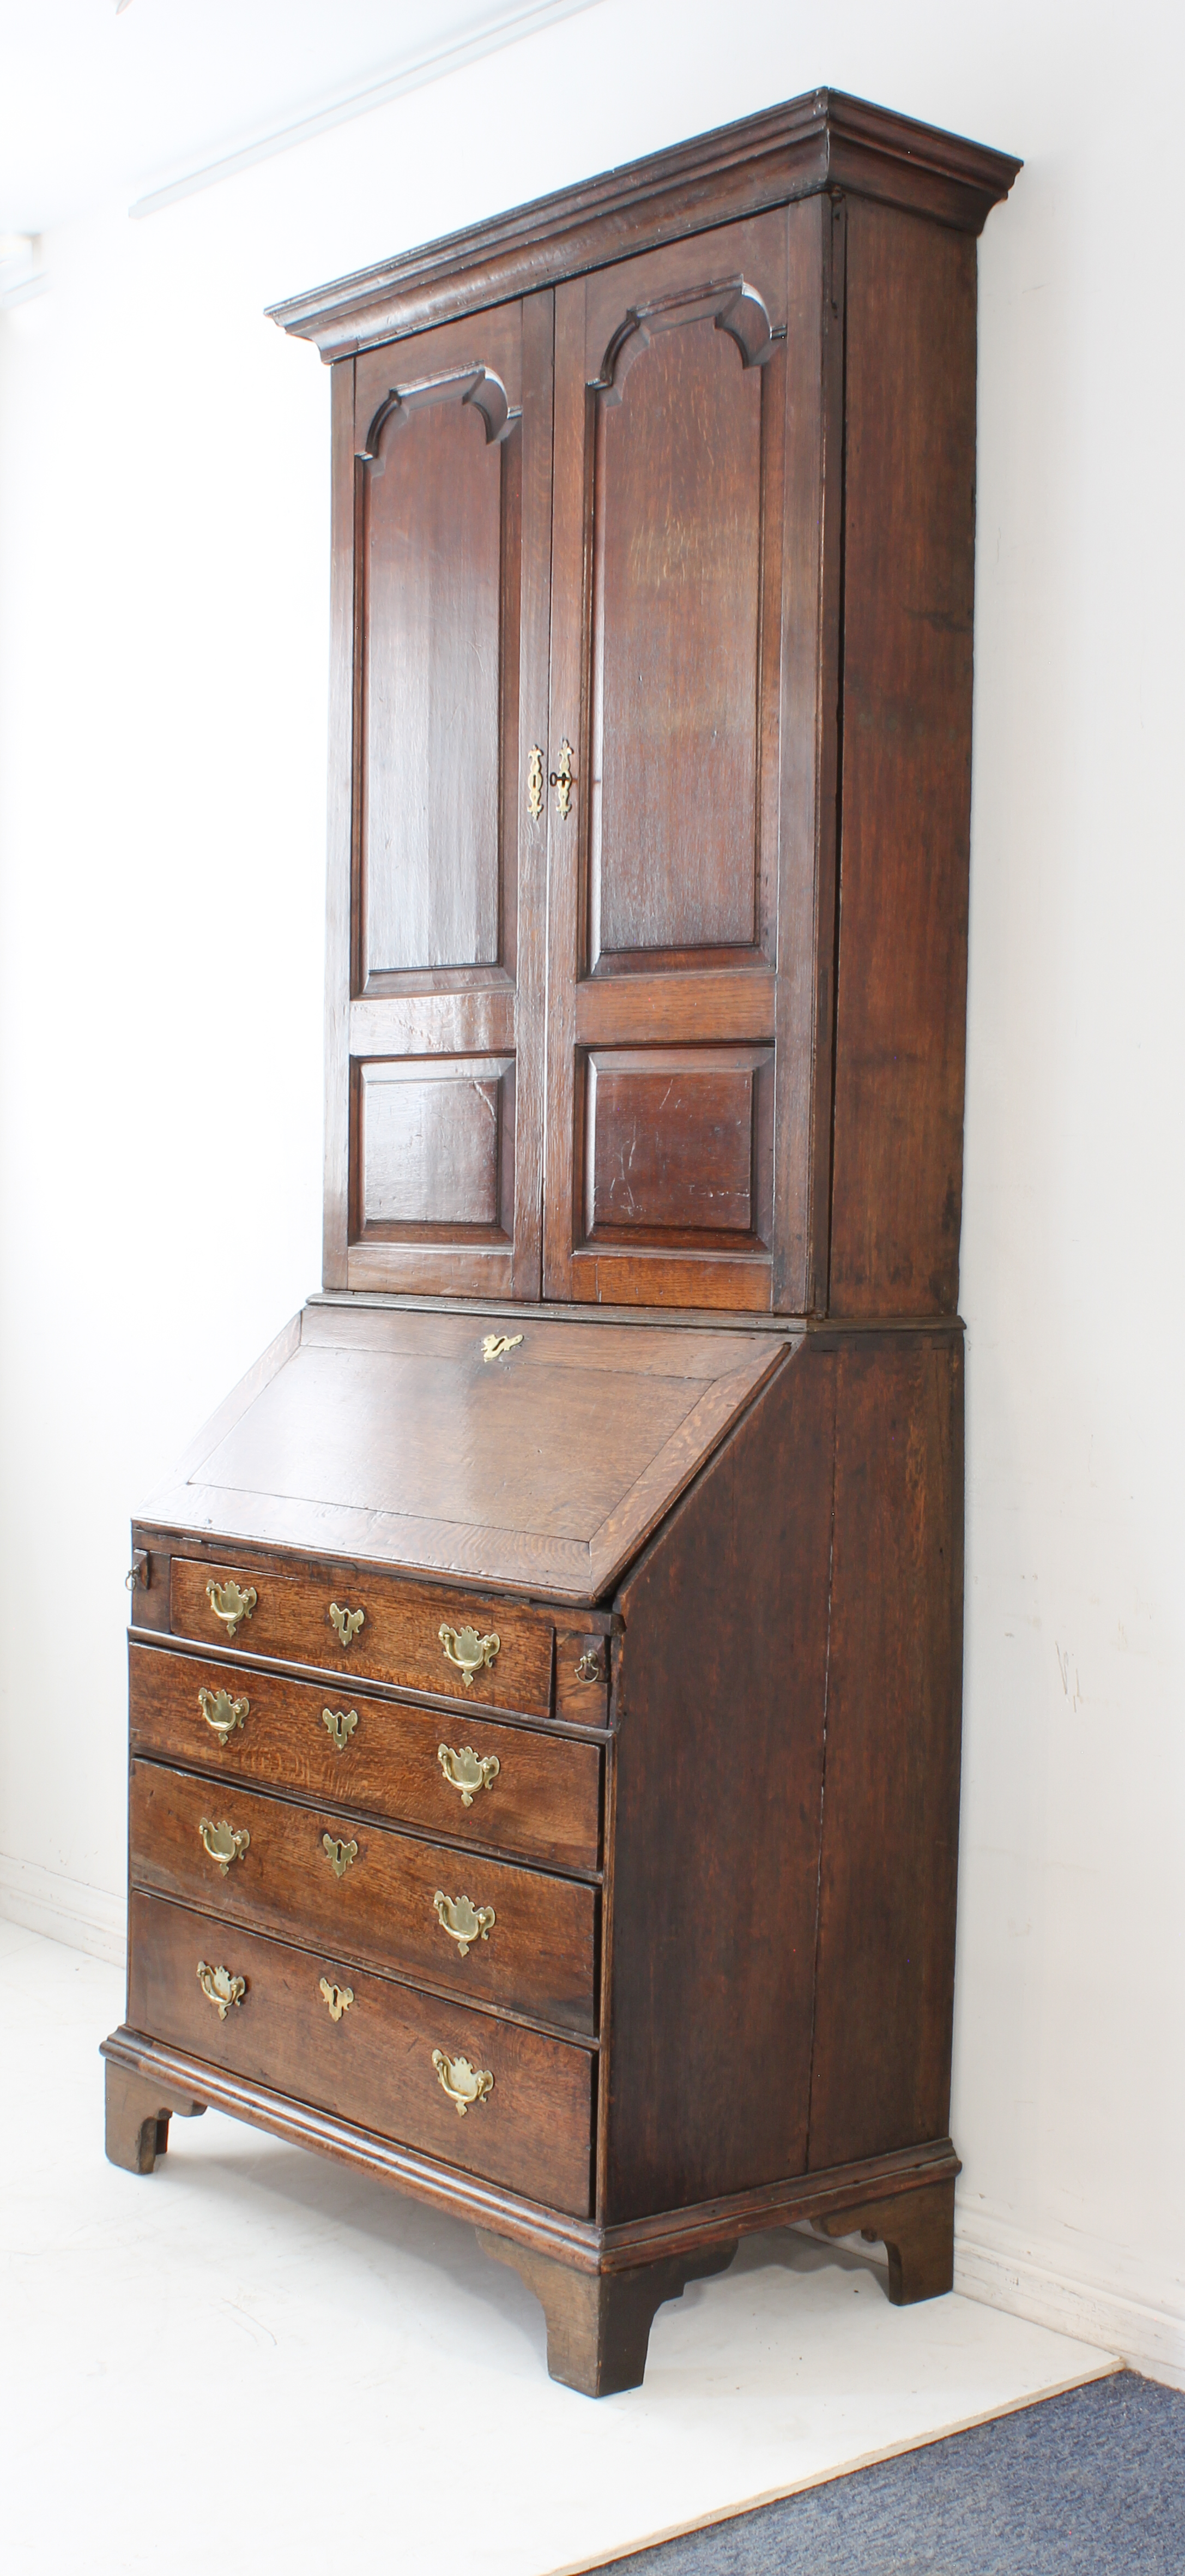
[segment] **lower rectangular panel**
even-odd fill
[[[230,2070],[578,2218],[590,2214],[593,2070],[589,2053],[489,2015],[468,2011],[331,1958],[247,1933],[166,1901],[133,1893],[130,1907],[129,2022],[134,2028]],[[485,2097],[460,2113],[442,2086],[433,2051],[493,2078]],[[199,1982],[199,1964],[242,1980],[242,1992],[222,2016]],[[353,1996],[335,2023],[321,1983]]]

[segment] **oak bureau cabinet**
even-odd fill
[[[970,761],[977,236],[1014,160],[823,91],[277,308],[284,328],[316,341],[333,372],[334,607],[324,1285],[222,1408],[133,1532],[128,2021],[106,2042],[108,2153],[147,2173],[177,2115],[216,2105],[350,2162],[474,2223],[485,2252],[517,2266],[545,2306],[551,2372],[594,2395],[639,2383],[657,2304],[726,2264],[742,2234],[800,2219],[883,2238],[898,2301],[950,2286],[956,2157],[948,2133],[961,1673],[962,1377],[958,1302]]]

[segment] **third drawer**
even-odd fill
[[[478,1711],[454,1716],[215,1663],[135,1644],[130,1649],[131,1747],[136,1752],[215,1770],[224,1785],[239,1781],[289,1790],[565,1869],[596,1870],[599,1853],[601,1752],[597,1745],[489,1721]]]
[[[221,1795],[210,1781],[146,1761],[132,1764],[130,1807],[132,1884],[205,1907],[227,1920],[302,1940],[331,1941],[357,1962],[427,1980],[462,1999],[518,2012],[554,2026],[590,2034],[595,2030],[597,1891],[586,1885],[428,1843],[386,1827],[236,1787]],[[469,1936],[456,1931],[468,1921],[466,1906],[477,1919]],[[454,1929],[442,1922],[438,1895]]]

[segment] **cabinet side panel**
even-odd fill
[[[606,2220],[611,2224],[802,2171],[805,2166],[820,1820],[828,1574],[832,1493],[834,1355],[804,1345],[774,1378],[624,1586],[619,1603],[626,1621],[619,1687],[611,1987]]]
[[[975,242],[948,229],[856,199],[848,206],[842,812],[830,1291],[831,1312],[855,1316],[952,1313],[957,1304],[961,1196],[970,786],[975,435]]]
[[[810,2156],[812,2171],[945,2136],[949,2112],[959,1785],[962,1589],[963,1399],[961,1339],[918,1335],[844,1343],[837,1357],[835,1508]]]

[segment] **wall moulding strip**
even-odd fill
[[[54,1871],[41,1864],[0,1854],[0,1918],[122,1967],[126,1957],[126,1897]]]
[[[272,156],[306,142],[565,19],[598,5],[598,0],[536,0],[534,5],[498,12],[447,46],[408,57],[379,81],[330,100],[301,119],[258,136],[211,162],[177,175],[139,197],[129,208],[130,217],[137,220],[153,215],[191,195],[228,179]]]

